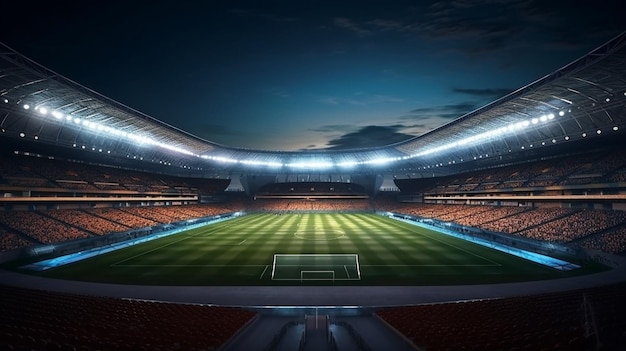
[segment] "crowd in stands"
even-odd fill
[[[119,230],[111,230],[114,231],[123,231],[129,228],[139,228],[148,227],[161,224],[149,219],[127,213],[116,208],[95,208],[86,210],[86,212],[96,218],[103,219],[116,225],[120,226]]]
[[[573,214],[577,210],[560,208],[530,208],[518,213],[514,216],[511,216],[498,219],[494,221],[488,221],[481,224],[481,228],[494,231],[513,234],[544,223],[548,223],[557,219]]]
[[[179,177],[94,165],[42,157],[11,154],[0,153],[0,185],[30,188],[58,188],[78,190],[90,193],[99,193],[111,191],[169,194],[213,194],[222,192],[228,185],[230,181],[226,179],[211,179]]]
[[[623,299],[626,292],[626,284],[622,283],[617,285],[582,290],[500,299],[388,308],[377,311],[377,315],[405,336],[419,348],[425,350],[479,350],[483,351],[500,350],[621,350],[626,343],[625,323],[626,309]]]
[[[19,236],[17,233],[0,228],[0,250],[9,250],[18,248],[28,246],[32,243]]]
[[[31,245],[35,243],[52,243],[81,238],[85,238],[95,235],[104,235],[115,232],[120,232],[163,224],[233,212],[230,208],[222,204],[201,204],[199,205],[142,207],[79,209],[71,209],[40,211],[0,211],[0,251],[8,250]],[[23,238],[33,239],[31,243]]]
[[[0,224],[29,237],[40,243],[53,243],[73,239],[90,237],[88,233],[80,229],[33,211],[0,211]]]
[[[626,212],[622,211],[602,210],[585,210],[577,212],[565,217],[547,222],[537,226],[518,232],[519,235],[529,238],[549,241],[566,242],[596,233],[615,226],[626,223]]]
[[[3,302],[0,306],[0,343],[4,350],[184,350],[215,350],[224,344],[239,330],[256,316],[254,312],[238,308],[142,301],[51,292],[4,286],[0,286],[0,298]]]
[[[626,211],[552,208],[475,205],[455,205],[403,203],[384,198],[375,200],[375,209],[446,221],[487,230],[517,235],[528,238],[563,243],[578,241],[582,246],[593,248],[612,253],[622,253],[626,240],[622,230],[612,231],[626,225]]]
[[[81,210],[52,210],[50,211],[46,211],[45,214],[63,222],[69,224],[79,227],[89,232],[99,235],[103,235],[108,233],[128,230],[130,227],[113,222],[100,217],[92,215]]]
[[[587,154],[537,161],[527,164],[516,165],[493,169],[472,172],[460,175],[436,178],[400,179],[396,181],[401,190],[406,193],[443,194],[470,192],[478,192],[496,189],[513,189],[523,187],[538,187],[563,186],[585,184],[598,184],[620,182],[626,181],[626,154],[620,151],[603,152],[599,151]]]
[[[626,253],[626,226],[620,226],[620,227],[601,233],[600,235],[592,236],[583,240],[580,244],[585,247],[611,253]]]
[[[248,211],[257,212],[278,212],[282,213],[308,211],[321,212],[361,211],[372,211],[372,207],[368,199],[283,199],[257,199],[249,202],[247,207]]]

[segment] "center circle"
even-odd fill
[[[336,240],[345,236],[345,232],[335,229],[321,229],[323,228],[317,229],[312,230],[299,230],[294,232],[294,236],[303,240],[322,241]]]

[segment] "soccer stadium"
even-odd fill
[[[203,139],[154,118],[70,80],[4,45],[0,54],[0,185],[3,194],[0,214],[1,342],[9,350],[500,350],[619,350],[626,340],[626,32],[572,63],[423,135],[382,147],[346,150],[276,151],[229,147]]]

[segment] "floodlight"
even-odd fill
[[[565,138],[563,138],[567,141],[570,139],[569,136],[565,136]]]
[[[534,118],[531,120],[532,124],[537,124],[539,122],[538,118]]]
[[[558,116],[564,116],[565,112],[562,110],[561,111],[560,110],[558,114],[560,115]]]
[[[81,120],[80,118],[74,118],[74,122],[77,124],[80,124]]]
[[[613,129],[614,131],[618,131],[620,129],[616,126],[614,126]]]
[[[31,107],[27,104],[24,104],[23,107],[23,108],[27,110]]]
[[[582,133],[582,137],[586,137],[588,135],[586,133]]]
[[[52,111],[52,115],[56,118],[59,119],[63,117],[63,114],[61,112],[57,111]]]
[[[542,122],[546,122],[548,119],[549,118],[545,115],[543,115],[540,117],[540,121]]]
[[[548,116],[548,119],[551,120],[555,118],[555,115],[552,113],[551,112]]]
[[[4,100],[3,98],[4,103],[8,103],[9,101],[9,100],[5,98]]]
[[[48,112],[47,108],[43,107],[41,107],[37,110],[41,113],[39,114],[46,115]]]
[[[25,133],[21,132],[19,134],[20,137],[24,138],[25,137]]]
[[[602,132],[599,128],[596,133],[597,133],[599,136]]]

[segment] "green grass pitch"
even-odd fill
[[[551,279],[589,273],[588,266],[566,273],[449,236],[374,214],[328,214],[252,214],[137,245],[64,266],[33,274],[66,279],[129,284],[168,285],[432,285],[479,284]]]

